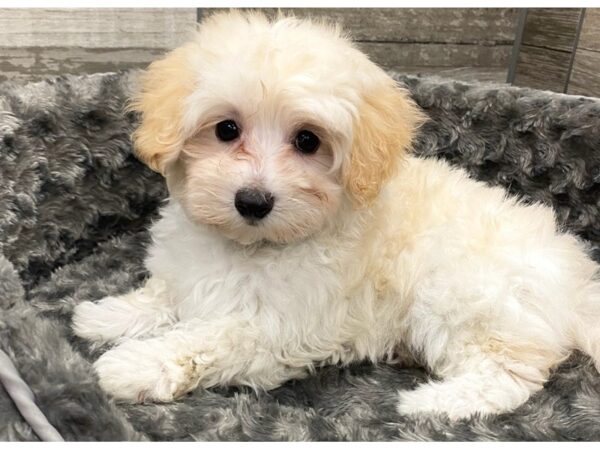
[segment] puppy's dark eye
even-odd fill
[[[217,123],[215,131],[218,138],[222,141],[226,142],[234,140],[238,138],[240,133],[238,126],[233,120],[225,120]]]
[[[295,138],[294,143],[297,150],[304,154],[312,154],[316,152],[320,144],[320,140],[315,134],[310,131],[306,130],[300,130]]]

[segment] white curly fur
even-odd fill
[[[169,64],[151,66],[148,76],[187,71],[171,80],[175,99],[162,98],[150,79],[139,103],[143,125],[137,138],[140,155],[166,174],[172,197],[151,231],[153,239],[146,262],[151,275],[145,286],[131,293],[77,306],[73,320],[75,333],[88,339],[117,344],[95,362],[101,386],[118,399],[169,401],[196,387],[241,384],[269,390],[318,366],[367,359],[378,361],[393,359],[403,346],[438,379],[399,394],[398,409],[401,414],[444,413],[453,418],[512,410],[541,388],[551,369],[577,347],[600,362],[600,274],[580,240],[558,229],[552,209],[539,205],[524,205],[441,161],[420,159],[403,155],[411,137],[392,150],[381,132],[401,141],[417,127],[419,113],[402,90],[392,87],[388,77],[331,27],[283,17],[270,23],[263,16],[232,13],[213,17],[201,28],[198,38]],[[274,210],[258,224],[246,224],[232,205],[236,190],[255,185],[275,193]],[[323,144],[313,156],[295,154],[289,138],[300,125],[316,130]],[[244,131],[235,143],[222,143],[213,135],[216,121],[234,117]],[[163,108],[170,100],[180,123],[156,119],[155,99]],[[394,130],[381,126],[388,120],[411,125],[397,137]],[[398,114],[388,119],[384,102],[396,96]],[[369,165],[383,164],[373,175]],[[178,133],[166,146],[168,133]]]

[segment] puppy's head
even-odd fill
[[[140,94],[133,106],[141,112],[142,122],[134,136],[137,154],[151,167],[166,176],[172,196],[178,200],[192,220],[215,227],[226,236],[244,244],[265,241],[285,243],[311,236],[334,220],[341,204],[350,204],[355,208],[365,207],[376,198],[383,184],[391,177],[402,155],[408,148],[421,116],[415,105],[390,77],[350,44],[335,27],[287,18],[270,21],[261,15],[234,13],[214,15],[204,22],[194,40],[151,65],[143,77]]]

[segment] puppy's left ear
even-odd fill
[[[403,156],[409,151],[417,129],[427,118],[410,97],[407,91],[401,88],[386,74],[381,74],[382,78],[377,87],[364,95],[358,118],[354,126],[352,147],[349,159],[345,164],[342,173],[343,180],[346,190],[357,206],[362,207],[371,203],[378,195],[384,183],[391,178]]]

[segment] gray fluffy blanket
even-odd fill
[[[162,178],[148,170],[131,155],[130,135],[138,117],[123,112],[123,103],[135,83],[135,72],[61,78],[24,86],[0,84],[0,346],[11,358],[36,395],[38,405],[66,440],[600,440],[600,377],[587,356],[576,353],[553,373],[545,388],[515,412],[453,423],[442,417],[403,418],[395,411],[397,389],[410,389],[427,379],[427,373],[419,368],[361,363],[346,367],[325,367],[309,378],[290,382],[266,394],[243,389],[199,389],[181,401],[168,404],[118,405],[100,390],[90,363],[105,349],[93,348],[71,334],[69,326],[73,307],[79,302],[125,292],[140,284],[146,275],[142,262],[148,238],[147,229],[166,193]],[[470,84],[438,79],[399,76],[432,119],[422,130],[415,151],[422,156],[444,158],[467,169],[476,177],[532,201],[541,201],[554,207],[565,227],[592,243],[595,259],[600,260],[600,101],[516,88]],[[0,386],[0,440],[37,440]]]

